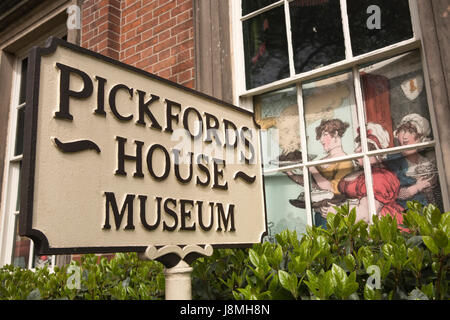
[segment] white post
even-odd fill
[[[165,280],[165,296],[166,300],[192,300],[191,279],[191,275],[193,268],[188,265],[185,261],[182,260],[175,266],[171,268],[164,268]]]
[[[190,254],[197,253],[197,257],[204,256],[211,256],[213,253],[213,247],[210,245],[205,245],[201,247],[197,245],[187,245],[183,247],[175,245],[169,245],[159,248],[159,249],[152,245],[149,245],[145,251],[139,255],[142,260],[154,260],[158,259],[166,266],[167,261],[161,260],[161,258],[174,254],[182,259],[174,267],[164,269],[165,281],[165,296],[166,300],[192,300],[191,276],[193,269],[189,264],[196,260],[192,255],[187,262],[183,260]],[[169,265],[173,265],[171,262]]]

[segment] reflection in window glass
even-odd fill
[[[269,5],[278,1],[280,0],[242,0],[242,14],[243,16],[248,14],[252,12],[265,7]]]
[[[12,265],[24,268],[28,268],[29,258],[30,249],[31,243],[30,239],[24,237],[20,237],[18,231],[18,220],[16,217],[16,225],[15,227],[13,251],[12,261]]]
[[[45,255],[39,256],[40,255],[35,255],[34,258],[33,268],[38,268],[51,267],[52,265],[52,259],[54,259],[54,256],[49,256]]]
[[[303,84],[302,88],[308,148],[308,157],[315,160],[339,157],[354,153],[354,140],[357,134],[358,122],[356,106],[353,85],[352,72],[333,76]]]
[[[349,24],[353,55],[356,56],[405,40],[412,38],[413,34],[408,0],[347,0],[347,10],[349,18]]]
[[[325,0],[315,1],[295,0],[290,3],[291,26],[294,55],[295,72],[299,73],[311,70],[337,62],[345,59],[345,49],[339,0]]]
[[[264,179],[265,181],[266,207],[267,211],[268,227],[269,231],[268,240],[274,240],[274,235],[288,229],[292,231],[296,231],[299,237],[305,233],[307,222],[306,211],[304,205],[299,198],[304,192],[303,186],[290,179],[286,174],[279,172],[275,174],[265,175]]]
[[[297,93],[296,86],[255,97],[254,103],[256,120],[261,127],[261,139],[263,147],[263,163],[265,169],[275,169],[290,165],[301,163],[302,157],[301,151],[299,121],[297,101]]]
[[[254,88],[289,76],[289,65],[287,43],[284,10],[283,5],[243,22],[243,31],[245,58],[246,74],[246,81],[247,89]]]
[[[18,212],[20,211],[20,204],[21,192],[20,183],[17,186],[17,194],[16,205],[15,209],[17,213]],[[20,182],[21,180],[22,168],[22,162],[20,162],[19,165],[19,177],[18,181]]]
[[[366,119],[366,123],[372,123],[381,125],[387,132],[388,136],[381,141],[382,148],[392,147],[397,145],[401,145],[417,143],[428,141],[432,139],[432,133],[425,86],[419,51],[414,51],[380,62],[376,63],[361,69],[361,80],[363,91]],[[418,134],[413,137],[399,136],[400,129],[406,126],[411,127],[411,130],[416,130]]]
[[[24,132],[25,112],[25,108],[23,107],[18,110],[17,117],[16,135],[15,144],[14,155],[17,156],[22,154],[23,152]]]
[[[443,201],[442,194],[438,178],[439,178],[435,154],[432,148],[420,150],[415,149],[396,154],[389,154],[383,160],[385,167],[397,176],[398,182],[398,192],[396,189],[396,200],[401,207],[406,208],[406,201],[417,201],[424,205],[434,204],[443,212]]]
[[[26,77],[27,73],[28,61],[26,57],[22,62],[21,69],[21,81],[20,85],[19,104],[20,104],[24,103],[26,98]]]

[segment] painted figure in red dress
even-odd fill
[[[386,168],[383,164],[383,156],[374,156],[369,158],[372,169],[373,190],[375,201],[375,208],[377,216],[384,216],[388,214],[396,218],[399,228],[406,231],[406,229],[400,226],[403,222],[402,213],[404,209],[396,201],[398,197],[400,188],[400,181],[394,173]],[[363,158],[358,158],[357,163],[361,170],[353,172],[342,178],[338,185],[339,191],[349,199],[353,199],[350,202],[350,209],[356,208],[357,217],[357,221],[363,220],[369,223],[371,219],[369,210],[365,175],[363,169]],[[390,143],[389,133],[379,124],[373,123],[367,123],[367,138],[369,151],[387,148]],[[354,140],[358,143],[355,152],[357,153],[361,152],[360,135]],[[332,208],[328,207],[322,212],[325,216],[327,212],[335,212]]]

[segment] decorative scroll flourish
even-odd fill
[[[82,140],[70,142],[63,143],[57,138],[53,138],[53,140],[57,148],[61,151],[65,153],[73,153],[88,150],[94,150],[98,153],[102,152],[101,151],[98,145],[95,143],[89,140]]]
[[[246,183],[251,184],[255,182],[256,178],[256,176],[254,176],[252,177],[241,171],[235,173],[234,177],[235,181],[238,177],[239,178],[245,181]]]
[[[145,250],[144,257],[150,260],[154,260],[166,255],[171,254],[175,254],[183,260],[188,254],[195,253],[202,255],[208,256],[212,255],[213,251],[213,247],[210,245],[205,245],[204,248],[197,245],[187,245],[182,247],[175,245],[168,245],[158,249],[154,246],[150,246]]]

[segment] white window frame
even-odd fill
[[[26,58],[28,53],[32,46],[37,45],[44,46],[46,39],[51,35],[45,34],[32,43],[30,43],[25,46],[15,54],[15,60],[13,68],[11,97],[5,155],[3,186],[4,190],[1,201],[0,214],[1,219],[0,224],[0,266],[14,263],[13,256],[15,238],[16,224],[19,212],[16,208],[20,182],[20,166],[23,158],[23,154],[14,156],[15,149],[17,125],[17,121],[19,110],[25,106],[26,102],[19,104],[20,95],[21,73],[22,61]],[[34,243],[30,238],[30,248],[27,268],[34,271]],[[60,28],[53,30],[52,35],[62,37],[67,34],[67,30],[65,26],[61,26]],[[53,270],[56,260],[56,255],[51,256],[51,263],[48,267]]]
[[[234,80],[235,86],[233,87],[234,103],[242,108],[253,111],[253,97],[270,92],[296,85],[300,126],[301,148],[303,158],[302,163],[275,169],[265,169],[263,174],[272,174],[294,169],[303,169],[304,186],[307,220],[307,225],[312,226],[312,211],[310,198],[309,167],[359,158],[363,159],[366,186],[370,212],[373,216],[375,212],[375,199],[373,191],[372,170],[370,163],[370,157],[382,154],[398,153],[409,149],[426,148],[434,148],[439,173],[444,171],[442,152],[439,147],[439,138],[434,111],[427,66],[424,60],[417,4],[417,0],[409,0],[409,5],[413,31],[413,37],[409,39],[357,56],[353,56],[352,52],[346,0],[340,0],[345,49],[345,59],[341,61],[307,72],[295,74],[293,63],[293,50],[290,26],[289,3],[293,0],[281,0],[242,17],[241,0],[232,0],[230,3],[233,56]],[[308,161],[307,154],[306,130],[304,122],[304,115],[302,93],[302,83],[317,78],[330,74],[351,70],[354,81],[353,85],[355,90],[359,127],[365,127],[364,104],[362,93],[359,69],[360,65],[370,62],[389,58],[415,49],[420,49],[427,99],[434,140],[413,145],[401,146],[372,151],[367,150],[367,136],[365,130],[361,130],[361,144],[363,149],[361,153],[348,155],[343,157],[322,160]],[[288,50],[290,76],[280,80],[251,89],[246,89],[243,31],[242,22],[273,8],[284,5]],[[450,210],[448,187],[443,179],[439,179],[443,198],[444,210]]]

